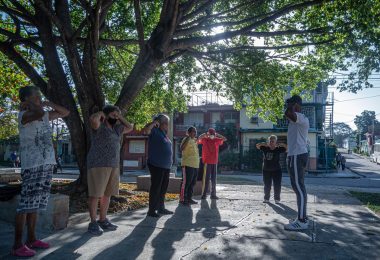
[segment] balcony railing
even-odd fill
[[[201,125],[193,124],[194,125],[186,124],[177,124],[174,126],[174,130],[177,131],[187,131],[188,128],[192,126],[196,127],[199,134],[200,133],[205,132],[210,128],[222,129],[226,127],[236,126],[236,123],[206,123]]]

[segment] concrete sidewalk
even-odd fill
[[[291,232],[283,230],[283,224],[296,215],[295,194],[288,188],[283,188],[282,204],[262,204],[262,186],[250,185],[234,185],[224,184],[218,186],[219,201],[206,200],[192,207],[178,206],[177,202],[168,203],[166,207],[176,212],[173,216],[165,216],[158,219],[146,218],[146,209],[115,215],[110,218],[120,227],[117,231],[104,233],[101,237],[93,237],[86,233],[88,223],[79,224],[51,235],[41,234],[52,246],[49,250],[39,251],[35,259],[148,259],[286,259],[374,259],[380,255],[380,219],[364,207],[344,190],[315,187],[308,187],[309,198],[308,214],[312,221],[310,229],[305,232]],[[14,259],[8,254],[13,238],[12,227],[0,223],[1,234],[0,259]]]

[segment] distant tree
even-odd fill
[[[353,132],[350,126],[345,123],[341,122],[337,122],[333,124],[334,136],[335,143],[336,143],[338,147],[343,147],[343,143],[344,139],[348,138],[352,133]]]
[[[376,113],[377,112],[373,111],[364,110],[361,114],[356,116],[354,120],[354,122],[358,130],[358,134],[363,138],[366,132],[372,131],[371,128],[374,123],[375,127],[375,132],[378,129],[380,129],[380,123],[376,118]]]

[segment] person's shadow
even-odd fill
[[[164,227],[160,233],[152,240],[152,246],[154,249],[153,259],[159,260],[164,259],[171,259],[175,252],[174,243],[183,239],[186,233],[193,228],[192,217],[193,219],[193,212],[190,206],[179,205],[176,209],[174,213],[165,223]]]
[[[284,217],[285,218],[289,219],[294,218],[292,219],[297,218],[298,214],[298,212],[282,203],[275,204],[271,203],[267,203],[267,205],[271,207],[276,213]]]
[[[136,259],[142,252],[144,248],[146,243],[156,228],[157,223],[158,219],[154,218],[146,217],[140,223],[136,225],[132,232],[124,239],[117,244],[103,251],[92,259],[104,260],[102,259],[119,259],[122,255],[124,259]]]
[[[207,200],[201,200],[201,206],[196,216],[195,230],[201,230],[204,237],[209,239],[217,237],[218,230],[220,232],[234,227],[227,221],[222,221],[221,216],[219,210],[217,206],[217,200],[212,200],[210,205]]]

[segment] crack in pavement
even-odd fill
[[[210,238],[207,239],[184,255],[182,255],[180,259],[183,259],[191,254],[200,248],[205,244],[210,241],[220,236],[224,236],[224,235],[228,234],[228,232],[234,228],[239,227],[237,226],[253,214],[256,211],[253,211],[247,214],[247,215],[243,217],[230,227],[225,230],[226,231],[221,232],[214,237]]]

